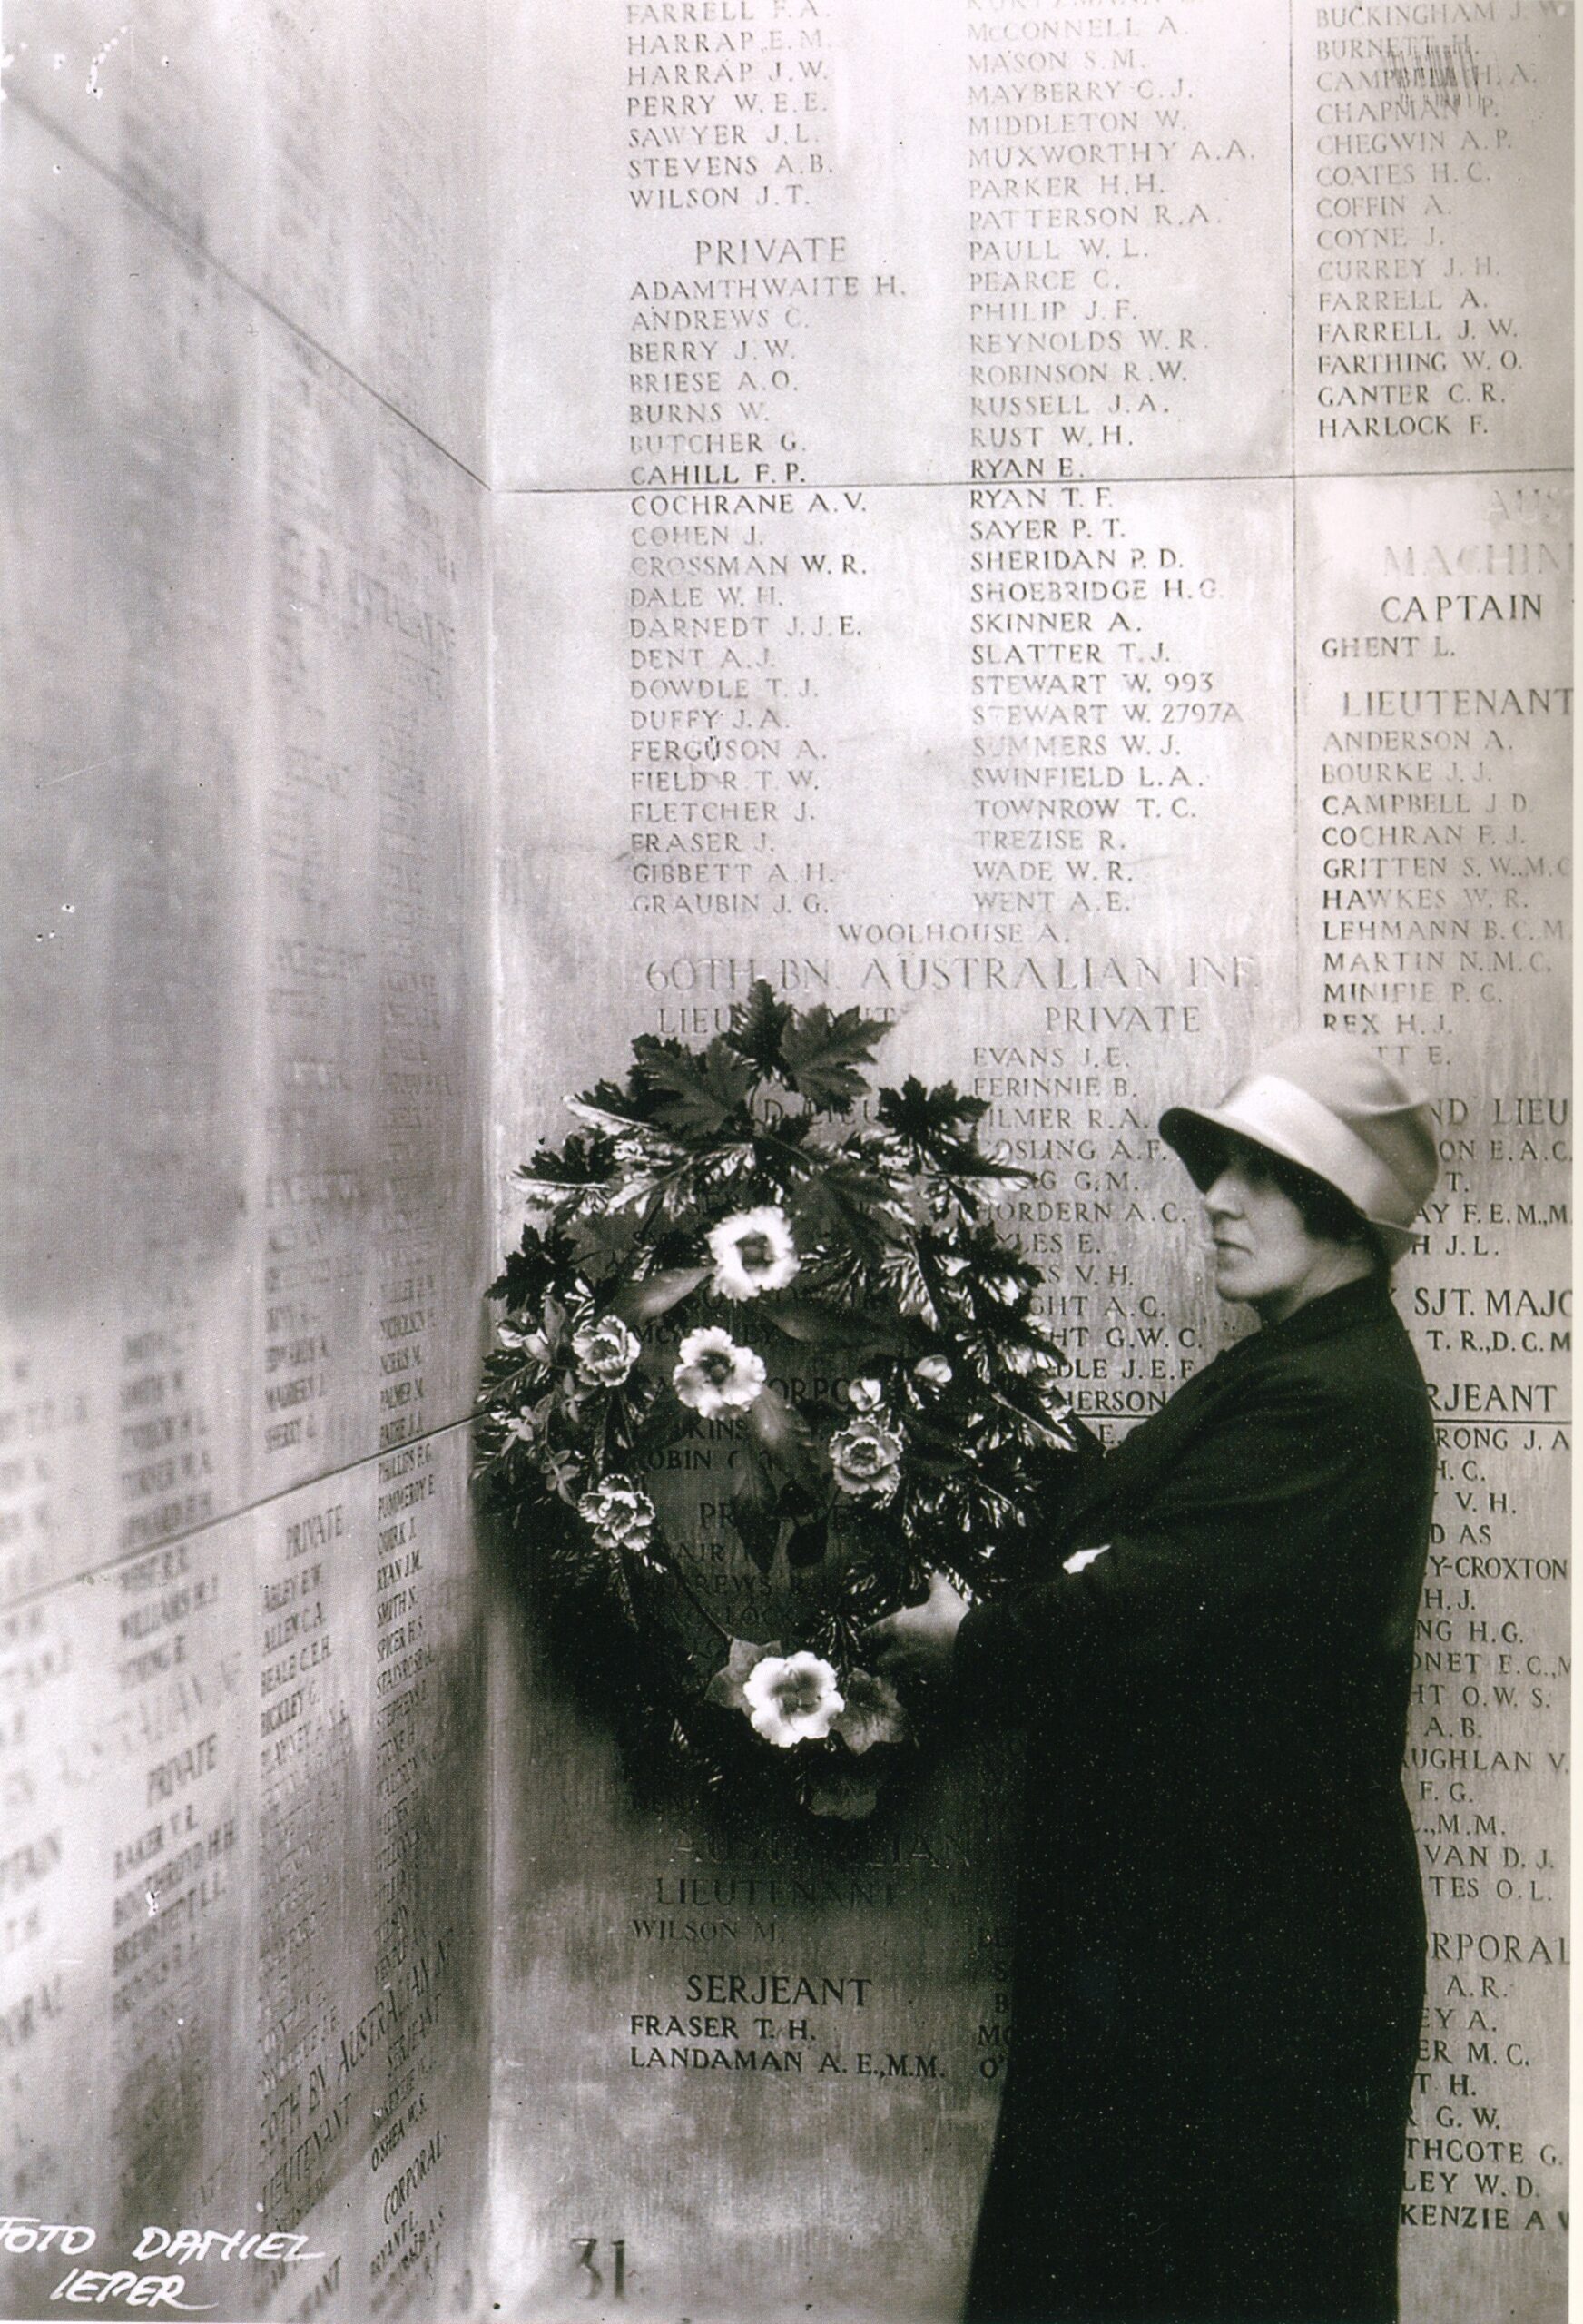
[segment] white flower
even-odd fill
[[[821,1740],[829,1736],[832,1722],[845,1708],[832,1665],[805,1650],[787,1658],[765,1658],[751,1672],[742,1686],[752,1726],[762,1738],[779,1748],[789,1748],[804,1739]]]
[[[505,1436],[507,1443],[513,1442],[530,1446],[536,1441],[539,1427],[531,1409],[525,1406],[506,1423]]]
[[[625,1547],[641,1552],[647,1549],[656,1513],[651,1499],[626,1476],[612,1474],[578,1500],[577,1509],[601,1548],[612,1551]]]
[[[497,1325],[497,1338],[503,1347],[513,1350],[522,1348],[526,1344],[526,1335],[518,1329],[507,1322],[502,1321]]]
[[[727,1408],[744,1409],[755,1403],[767,1382],[764,1363],[755,1352],[737,1345],[723,1328],[713,1326],[694,1330],[683,1339],[678,1351],[679,1360],[671,1377],[681,1402],[707,1418]]]
[[[834,1479],[841,1491],[854,1498],[870,1497],[883,1503],[891,1500],[900,1482],[901,1440],[880,1423],[861,1417],[831,1437],[829,1450]]]
[[[796,1275],[801,1265],[785,1214],[777,1206],[766,1206],[732,1216],[709,1231],[706,1240],[715,1266],[711,1288],[719,1296],[740,1302],[785,1286]]]
[[[884,1393],[881,1383],[870,1376],[850,1382],[847,1390],[848,1399],[859,1413],[868,1414],[878,1411],[882,1405]]]
[[[954,1377],[952,1366],[944,1356],[931,1355],[921,1359],[913,1366],[914,1377],[939,1388],[949,1384]]]
[[[608,1315],[582,1328],[574,1335],[572,1345],[579,1377],[587,1384],[605,1387],[617,1387],[626,1380],[641,1353],[641,1343],[619,1316]]]

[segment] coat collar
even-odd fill
[[[1262,1327],[1236,1344],[1234,1354],[1249,1348],[1270,1354],[1283,1348],[1313,1344],[1349,1331],[1378,1323],[1388,1316],[1396,1320],[1388,1277],[1379,1269],[1307,1302],[1282,1322]]]
[[[1100,1512],[1145,1490],[1204,1421],[1204,1412],[1249,1363],[1279,1363],[1288,1351],[1377,1327],[1387,1316],[1401,1330],[1386,1276],[1378,1271],[1312,1300],[1281,1324],[1261,1328],[1224,1349],[1178,1389],[1157,1412],[1128,1432],[1076,1487],[1063,1515],[1063,1529],[1076,1540],[1081,1528],[1092,1529]]]

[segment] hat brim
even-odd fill
[[[1166,1109],[1158,1121],[1159,1134],[1183,1162],[1200,1194],[1205,1192],[1224,1166],[1230,1138],[1266,1149],[1303,1169],[1308,1175],[1333,1187],[1376,1234],[1392,1263],[1413,1250],[1418,1238],[1412,1230],[1362,1212],[1351,1196],[1322,1170],[1316,1169],[1312,1159],[1276,1135],[1253,1130],[1241,1118],[1216,1110],[1176,1107]]]

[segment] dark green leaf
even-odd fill
[[[590,1282],[600,1281],[629,1261],[637,1233],[637,1222],[630,1212],[611,1214],[602,1213],[576,1217],[569,1230],[572,1246]]]
[[[876,1044],[890,1029],[883,1020],[866,1019],[856,1007],[833,1016],[823,1003],[805,1012],[794,1012],[782,1034],[782,1049],[787,1083],[816,1110],[847,1112],[855,1098],[864,1094],[868,1083],[856,1067],[872,1062]]]
[[[740,1117],[754,1085],[754,1076],[747,1061],[718,1036],[700,1056],[675,1044],[643,1037],[634,1046],[645,1078],[665,1095],[654,1106],[653,1119],[682,1137],[715,1137],[735,1116]]]
[[[801,1344],[845,1350],[897,1344],[885,1321],[858,1312],[825,1306],[814,1302],[776,1298],[762,1302],[759,1312],[786,1336]]]
[[[602,1113],[639,1122],[649,1119],[652,1108],[652,1093],[634,1070],[624,1086],[603,1078],[589,1090],[580,1094],[580,1102]]]
[[[683,1301],[704,1281],[711,1272],[709,1265],[699,1265],[664,1271],[622,1287],[611,1302],[615,1311],[631,1324],[660,1317]]]
[[[733,1048],[769,1074],[781,1075],[784,1068],[782,1049],[782,1036],[793,1013],[790,1006],[779,1001],[768,981],[758,979],[752,987],[747,1000],[733,1010],[729,1030],[724,1037]]]
[[[909,1077],[900,1090],[883,1089],[877,1096],[877,1119],[907,1147],[915,1162],[938,1173],[937,1182],[972,1217],[980,1208],[972,1183],[979,1180],[1026,1181],[1031,1174],[1018,1166],[985,1154],[977,1143],[977,1126],[988,1109],[988,1101],[960,1095],[950,1082],[928,1089],[914,1077]]]
[[[914,1076],[909,1076],[900,1089],[883,1088],[877,1094],[876,1118],[898,1136],[925,1149],[942,1137],[954,1143],[975,1128],[988,1109],[988,1100],[960,1095],[950,1082],[928,1088]]]
[[[885,1189],[866,1169],[833,1156],[800,1187],[792,1217],[801,1246],[833,1241],[832,1259],[840,1257],[841,1245],[849,1246],[863,1259],[875,1263],[900,1237],[901,1230],[881,1207],[876,1196]]]
[[[781,1531],[781,1520],[775,1484],[752,1441],[742,1445],[742,1463],[728,1508],[732,1521],[745,1551],[762,1574],[768,1572],[773,1561]]]
[[[750,1431],[759,1448],[772,1464],[806,1490],[814,1487],[819,1480],[819,1466],[807,1424],[773,1388],[765,1386],[748,1411]]]
[[[786,1553],[788,1566],[794,1571],[807,1569],[822,1562],[829,1547],[830,1533],[828,1521],[821,1518],[792,1528],[787,1540]]]
[[[533,1180],[565,1184],[568,1187],[602,1185],[612,1177],[616,1168],[616,1150],[614,1139],[601,1132],[590,1137],[574,1133],[558,1150],[541,1142],[531,1161],[521,1167],[518,1176]]]
[[[517,1250],[508,1256],[501,1275],[488,1286],[488,1297],[505,1301],[509,1309],[536,1308],[547,1290],[558,1283],[567,1286],[577,1272],[574,1248],[564,1235],[554,1229],[545,1235],[530,1224],[524,1228]]]

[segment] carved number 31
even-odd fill
[[[578,2267],[586,2272],[589,2280],[585,2298],[596,2299],[604,2287],[604,2274],[596,2264],[595,2255],[598,2248],[598,2239],[579,2237],[573,2239],[579,2250]],[[625,2239],[614,2239],[611,2245],[613,2256],[613,2298],[617,2300],[624,2299],[626,2248]]]

